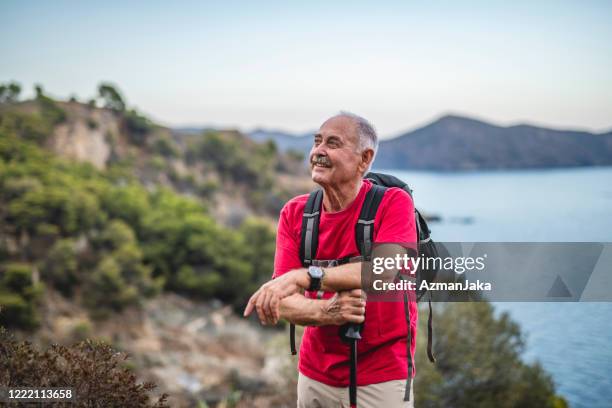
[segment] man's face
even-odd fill
[[[363,155],[360,151],[358,133],[354,121],[349,118],[341,116],[328,119],[314,136],[314,143],[310,153],[310,160],[312,179],[319,185],[332,187],[360,179],[368,165],[367,158],[365,164]]]

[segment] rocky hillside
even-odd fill
[[[300,158],[279,151],[274,143],[257,143],[235,130],[221,130],[186,133],[159,126],[133,110],[118,112],[112,109],[97,107],[77,102],[53,101],[53,106],[63,115],[44,137],[43,145],[49,150],[63,157],[93,164],[98,169],[122,170],[128,172],[149,188],[168,187],[182,194],[199,198],[209,203],[219,219],[234,226],[242,219],[253,214],[276,216],[282,205],[287,199],[312,187]],[[11,116],[35,117],[44,115],[45,107],[37,100],[11,104],[0,104],[0,113],[7,122]]]
[[[43,324],[34,340],[41,348],[51,343],[69,344],[90,337],[104,340],[129,356],[128,364],[136,368],[141,381],[153,381],[157,386],[156,393],[168,392],[170,406],[177,407],[198,406],[204,402],[209,406],[264,407],[293,407],[295,403],[295,358],[290,356],[286,335],[276,330],[261,330],[258,326],[234,314],[231,308],[217,301],[197,302],[172,294],[162,295],[148,302],[141,308],[129,308],[108,320],[91,320],[87,312],[53,291],[48,291],[44,300]]]
[[[281,406],[294,389],[277,369],[285,365],[268,352],[279,330],[265,331],[236,315],[253,291],[271,276],[275,240],[273,218],[288,196],[310,189],[310,179],[304,175],[301,159],[280,153],[273,143],[257,143],[232,130],[183,135],[155,124],[122,104],[105,106],[52,100],[37,89],[36,100],[0,102],[0,324],[20,339],[31,341],[43,348],[50,343],[68,344],[85,338],[104,339],[133,358],[127,363],[142,380],[153,380],[162,392],[170,393],[172,406],[273,406]],[[278,393],[279,380],[288,393]]]

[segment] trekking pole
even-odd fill
[[[345,336],[350,343],[350,372],[349,395],[350,404],[351,408],[357,408],[357,340],[361,340],[360,329],[360,325],[352,324],[348,326]]]

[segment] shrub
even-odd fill
[[[41,114],[26,114],[19,112],[0,112],[0,135],[14,135],[33,142],[38,143],[45,141],[48,136],[52,133],[53,127]]]
[[[98,122],[95,119],[91,118],[87,118],[86,124],[87,122],[87,127],[91,130],[96,130],[99,126]]]
[[[105,256],[99,263],[96,269],[94,270],[86,288],[85,304],[91,309],[97,317],[104,317],[108,316],[110,311],[120,311],[126,306],[136,304],[138,300],[138,291],[133,286],[129,286],[123,277],[120,265],[112,256]]]
[[[437,308],[434,318],[437,327],[434,332],[436,363],[431,365],[424,353],[425,344],[417,346],[417,371],[415,389],[420,390],[416,395],[416,405],[420,407],[488,407],[493,406],[502,408],[527,407],[542,407],[557,408],[565,406],[565,400],[555,395],[552,379],[538,363],[529,365],[520,361],[524,347],[524,341],[518,325],[512,321],[506,313],[496,318],[491,304],[484,302],[476,303],[449,303]],[[426,319],[419,319],[421,333],[426,333]],[[419,336],[418,341],[422,340],[424,336]]]
[[[43,277],[46,281],[51,283],[56,289],[66,296],[72,295],[75,286],[80,283],[78,272],[78,262],[74,239],[63,239],[57,241],[49,251],[43,265]]]
[[[66,113],[54,100],[47,96],[43,94],[42,88],[37,88],[37,100],[41,109],[41,113],[46,122],[53,126],[61,123],[66,120]]]
[[[178,156],[178,150],[175,143],[171,138],[166,135],[162,135],[157,137],[153,143],[152,149],[154,153],[156,153],[165,157],[174,157]]]
[[[128,140],[135,145],[142,145],[146,140],[146,136],[153,128],[152,122],[148,118],[138,113],[135,109],[131,109],[126,111],[123,116],[126,129],[128,132]]]
[[[38,326],[39,322],[39,317],[37,312],[37,308],[43,289],[42,285],[33,281],[31,268],[28,264],[18,263],[9,263],[4,265],[2,273],[0,277],[0,324],[9,327],[17,327],[27,329],[32,329]]]
[[[13,81],[5,84],[0,84],[0,103],[13,103],[18,101],[21,90],[21,86],[16,82]]]
[[[51,387],[72,388],[77,400],[65,403],[54,403],[55,407],[87,408],[92,407],[151,407],[162,408],[169,407],[166,394],[161,395],[156,401],[152,401],[150,393],[157,386],[150,382],[138,383],[136,375],[124,366],[127,361],[127,355],[119,353],[103,342],[84,341],[70,347],[53,345],[44,352],[40,352],[27,342],[17,342],[5,329],[0,328],[0,384],[7,387]]]

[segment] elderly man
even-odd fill
[[[413,300],[408,303],[412,336],[407,336],[408,326],[403,302],[366,302],[362,292],[361,261],[324,268],[316,267],[304,268],[300,253],[302,222],[308,194],[291,199],[281,211],[278,229],[273,279],[261,287],[251,298],[245,310],[245,316],[256,310],[262,324],[275,324],[281,318],[306,327],[300,349],[298,387],[298,407],[349,407],[349,347],[339,336],[339,326],[364,323],[357,349],[358,361],[358,407],[413,407],[412,387],[405,388],[408,373],[415,375],[411,365],[415,348],[417,309]],[[310,155],[312,179],[322,187],[323,194],[318,231],[318,243],[315,260],[347,259],[360,254],[355,237],[356,226],[365,197],[373,184],[363,177],[372,164],[377,146],[377,135],[368,121],[354,114],[341,113],[324,122],[315,136]],[[403,243],[416,241],[414,209],[410,196],[400,188],[390,188],[385,191],[375,216],[373,238],[376,243]]]

